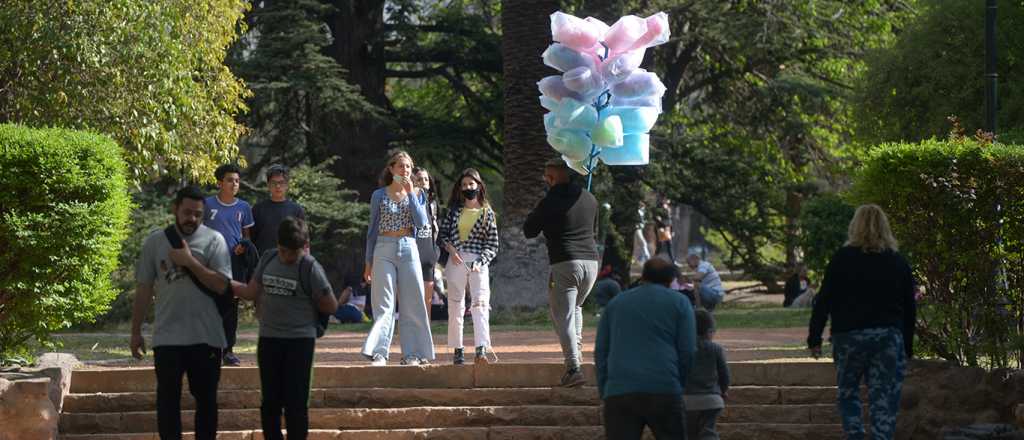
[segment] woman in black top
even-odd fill
[[[438,224],[437,220],[438,208],[436,181],[424,167],[414,167],[413,172],[413,179],[415,186],[419,188],[425,196],[425,206],[428,218],[428,225],[415,231],[418,249],[422,266],[426,309],[428,313],[428,319],[432,319],[431,314],[431,304],[434,292],[435,280],[435,266],[438,260],[438,249],[436,243],[438,232]]]
[[[821,354],[822,334],[826,321],[830,319],[834,361],[837,367],[838,405],[846,438],[853,440],[865,438],[865,431],[861,418],[860,385],[862,378],[867,382],[872,435],[873,440],[888,440],[893,438],[906,362],[911,357],[916,311],[911,267],[899,253],[885,213],[876,205],[864,205],[858,208],[850,224],[847,243],[833,255],[825,274],[821,289],[815,300],[808,339],[808,346],[815,358]]]

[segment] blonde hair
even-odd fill
[[[879,206],[874,204],[867,204],[858,207],[849,225],[848,232],[848,238],[845,245],[860,248],[866,252],[873,252],[898,251],[897,242],[892,233],[887,216]]]
[[[408,160],[413,167],[415,167],[415,163],[409,154],[403,150],[398,150],[390,155],[386,165],[381,174],[379,182],[380,186],[387,186],[393,181],[393,175],[390,168],[400,160],[404,159]]]

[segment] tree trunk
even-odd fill
[[[330,0],[335,9],[326,19],[334,41],[326,49],[328,55],[335,59],[341,67],[347,71],[346,81],[359,87],[361,93],[367,101],[384,109],[390,107],[385,91],[385,63],[382,54],[383,46],[377,42],[383,33],[385,0]],[[377,186],[379,174],[385,165],[388,139],[386,125],[354,115],[335,121],[324,121],[325,125],[333,123],[333,127],[322,127],[327,136],[326,157],[335,156],[341,158],[332,164],[332,172],[346,182],[346,186],[359,192],[358,200],[368,202],[373,191]],[[332,263],[342,273],[362,273],[364,261],[363,242],[362,237],[346,244],[353,252],[348,256]]]
[[[549,268],[545,244],[539,239],[528,240],[523,236],[522,227],[525,217],[543,196],[544,183],[542,177],[544,163],[557,154],[547,145],[543,124],[543,110],[538,101],[537,82],[545,76],[556,73],[542,64],[541,55],[551,41],[549,15],[559,9],[558,0],[502,0],[502,45],[504,84],[504,184],[503,213],[500,226],[501,250],[491,273],[495,294],[493,303],[498,306],[538,306],[546,304]]]
[[[370,103],[386,109],[390,106],[385,91],[385,63],[383,55],[383,46],[379,40],[383,34],[385,0],[334,0],[330,2],[336,9],[327,19],[333,38],[333,43],[328,49],[329,53],[347,72],[346,81],[359,87],[362,94]],[[359,192],[360,200],[368,201],[371,193],[376,188],[379,174],[385,165],[388,136],[386,125],[355,116],[338,121],[333,138],[328,144],[328,154],[341,157],[332,165],[335,175],[345,180],[349,187]]]
[[[802,194],[791,188],[786,193],[784,240],[785,248],[786,268],[787,272],[794,270],[797,264],[800,260],[799,249],[799,244],[800,234],[798,222],[801,210],[803,197]]]

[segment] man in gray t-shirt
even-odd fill
[[[204,197],[198,188],[188,187],[178,191],[173,204],[176,235],[182,239],[184,246],[176,250],[164,231],[155,231],[146,238],[135,270],[137,285],[133,309],[130,346],[133,356],[140,360],[146,349],[140,329],[155,295],[156,302],[152,341],[157,387],[157,422],[161,438],[181,438],[181,423],[180,404],[183,374],[188,374],[191,394],[196,398],[195,429],[197,439],[215,439],[217,427],[217,386],[219,381],[221,351],[226,344],[222,321],[213,298],[197,287],[200,282],[207,291],[225,294],[231,275],[230,257],[224,238],[217,232],[203,225]]]
[[[259,337],[257,352],[262,395],[261,406],[262,431],[265,438],[281,439],[281,413],[283,408],[289,438],[306,438],[308,431],[308,405],[318,319],[319,314],[334,314],[338,304],[322,267],[313,257],[307,254],[309,235],[304,220],[287,216],[278,228],[276,249],[264,254],[250,283],[233,290],[238,297],[261,301]]]

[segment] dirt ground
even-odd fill
[[[801,349],[806,337],[806,328],[785,328],[781,329],[722,329],[714,339],[725,347],[730,361],[807,360],[805,351]],[[492,344],[501,362],[529,363],[561,363],[563,359],[558,341],[553,331],[533,330],[529,331],[500,331],[492,333]],[[366,336],[365,332],[344,332],[341,326],[335,325],[325,336],[317,341],[316,365],[360,365],[368,363],[359,352]],[[435,334],[434,339],[437,352],[435,363],[449,363],[452,353],[446,344],[446,335]],[[141,361],[116,360],[91,365],[86,368],[123,367],[152,365],[151,355]],[[584,329],[584,362],[591,362],[593,358],[593,345],[596,329]],[[397,363],[401,356],[400,334],[396,334],[392,347],[391,363]],[[242,366],[256,366],[255,353],[241,353]],[[238,339],[252,341],[256,339],[256,333],[241,333]],[[466,333],[466,345],[473,343],[471,330]],[[472,348],[467,348],[467,355],[471,355]]]

